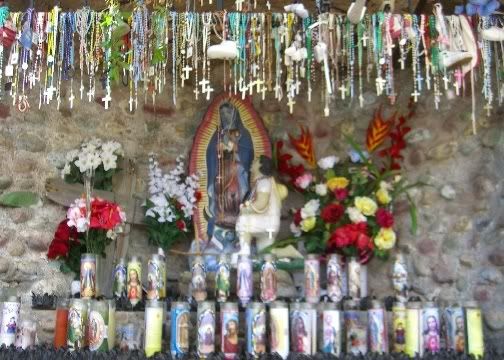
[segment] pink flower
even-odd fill
[[[343,201],[347,198],[348,194],[348,190],[345,188],[338,188],[333,191],[335,198],[339,201]]]
[[[313,179],[313,176],[309,173],[304,173],[304,174],[295,179],[295,185],[299,188],[304,190],[305,189],[309,186]]]

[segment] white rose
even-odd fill
[[[360,212],[360,210],[354,207],[349,207],[347,210],[348,215],[351,221],[354,223],[366,222],[367,220],[365,216]]]
[[[313,199],[309,201],[308,201],[301,210],[301,217],[304,219],[316,216],[317,213],[320,207],[320,201],[317,199]]]
[[[318,161],[318,165],[320,168],[325,170],[333,168],[339,161],[339,158],[336,156],[328,156],[323,158]]]
[[[318,184],[315,186],[315,190],[316,192],[319,196],[323,196],[327,195],[327,185],[325,184]]]

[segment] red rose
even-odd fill
[[[389,228],[393,226],[394,224],[394,218],[391,212],[383,208],[379,208],[376,213],[376,220],[378,225],[383,228]]]
[[[299,209],[294,213],[294,217],[293,220],[295,225],[298,226],[299,226],[301,221],[302,221],[301,213],[301,209]]]
[[[370,239],[367,234],[367,224],[364,222],[356,224],[348,224],[340,227],[335,230],[330,237],[328,246],[330,249],[339,248],[343,248],[349,246],[357,246],[355,247],[363,246],[368,247],[373,245]]]
[[[186,231],[186,225],[184,221],[180,219],[181,220],[177,220],[176,223],[177,228],[181,231]]]
[[[344,226],[340,228],[336,229],[331,236],[330,240],[329,241],[332,246],[336,248],[343,248],[352,245],[353,241],[351,232],[347,230]]]
[[[364,251],[371,248],[373,244],[370,237],[365,234],[361,233],[360,232],[357,236],[356,240],[355,245],[360,252]]]
[[[348,190],[345,188],[334,189],[333,193],[335,197],[338,201],[343,201],[347,198],[348,194]]]
[[[339,204],[329,204],[322,209],[321,214],[321,218],[327,223],[334,223],[338,222],[344,213],[345,210],[343,206]]]
[[[78,234],[75,228],[70,228],[67,224],[67,219],[64,219],[58,226],[55,233],[54,238],[50,245],[46,256],[50,259],[55,259],[59,257],[66,257],[68,254],[70,246],[70,240],[74,241],[78,241]]]

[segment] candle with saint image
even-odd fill
[[[270,340],[271,352],[279,354],[284,359],[288,358],[290,348],[289,343],[289,337],[290,333],[289,328],[289,311],[287,303],[277,301],[270,304],[269,318],[270,332]]]
[[[319,260],[318,255],[314,254],[309,254],[304,262],[304,282],[305,298],[308,303],[318,303],[320,298],[320,264]]]
[[[229,302],[221,304],[221,309],[220,314],[221,318],[221,350],[226,360],[233,360],[237,359],[239,351],[239,315],[238,304]]]

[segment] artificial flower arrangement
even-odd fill
[[[198,190],[199,185],[198,178],[195,174],[185,175],[185,167],[184,158],[180,155],[176,160],[176,166],[167,174],[163,174],[155,154],[149,155],[149,197],[144,205],[145,211],[145,222],[147,226],[149,241],[153,244],[168,251],[178,239],[189,234],[192,229],[192,218],[196,204],[201,198],[201,194]]]
[[[316,161],[314,154],[311,136],[304,128],[299,139],[291,138],[291,143],[302,158],[315,169],[309,171],[302,165],[292,165],[292,155],[282,152],[283,143],[277,143],[276,149],[277,163],[279,171],[295,190],[299,191],[305,196],[306,202],[302,208],[293,211],[293,221],[290,225],[294,238],[278,242],[280,246],[303,240],[307,252],[324,253],[338,252],[347,256],[357,256],[363,264],[375,256],[382,259],[387,259],[391,250],[396,246],[397,238],[394,226],[393,204],[402,194],[409,201],[412,220],[412,232],[416,231],[416,209],[407,191],[421,183],[409,184],[401,174],[402,151],[406,148],[405,136],[411,129],[405,124],[414,113],[411,103],[409,115],[397,117],[395,113],[390,119],[382,120],[381,109],[377,111],[368,128],[365,151],[351,139],[347,139],[351,147],[347,159],[341,159],[336,156],[329,156]]]
[[[123,226],[126,220],[126,215],[117,204],[109,201],[98,198],[91,198],[89,206],[90,210],[89,217],[85,198],[79,198],[70,206],[67,212],[66,218],[59,224],[48,250],[47,255],[48,259],[61,260],[61,271],[65,273],[73,271],[75,274],[79,274],[81,254],[88,253],[96,254],[105,257],[105,249],[123,230]]]
[[[92,178],[93,184],[93,188],[100,190],[112,191],[112,178],[115,173],[119,171],[118,164],[124,156],[124,152],[121,144],[114,141],[105,142],[98,138],[94,138],[89,141],[83,142],[78,149],[69,151],[66,156],[66,162],[61,172],[62,178],[69,183],[79,183],[84,184],[86,174]]]

